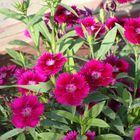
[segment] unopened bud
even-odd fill
[[[109,12],[115,12],[117,7],[117,5],[115,1],[116,0],[107,0],[104,4],[104,9]]]

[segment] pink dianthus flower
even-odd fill
[[[134,18],[127,20],[127,21],[124,27],[125,29],[125,33],[124,33],[127,40],[130,42],[134,44],[140,44],[140,18]]]
[[[117,0],[118,3],[122,4],[134,1],[135,0]]]
[[[24,36],[28,37],[26,38],[31,38],[31,37],[30,33],[28,29],[25,29],[24,32]]]
[[[78,19],[78,17],[72,13],[72,12],[67,10],[66,8],[62,6],[58,6],[58,7],[55,14],[55,18],[56,22],[60,23],[58,24],[67,23],[68,25],[72,25],[76,23]],[[75,6],[71,6],[71,7],[77,14],[78,16],[80,13],[79,9]]]
[[[68,133],[67,134],[62,140],[77,140],[77,138],[79,134],[75,131],[72,131]],[[95,140],[95,132],[87,132],[85,135],[87,136],[87,140]]]
[[[87,31],[89,35],[93,35],[94,37],[98,38],[104,34],[105,32],[105,28],[104,24],[100,23],[96,23],[93,17],[87,17],[85,18],[80,20],[79,23],[80,25],[81,23],[81,26],[77,26],[75,29],[76,32],[78,36],[81,36],[79,37],[84,38],[85,37],[84,32],[82,28],[82,24],[84,26]]]
[[[39,117],[43,114],[44,110],[44,106],[43,104],[39,102],[38,98],[35,96],[29,95],[31,96],[25,96],[19,97],[15,99],[14,100],[11,105],[11,108],[13,112],[12,121],[13,125],[17,128],[34,127],[39,123],[40,119]]]
[[[88,84],[86,82],[83,76],[82,76],[78,74],[74,74],[64,73],[62,74],[61,74],[57,80],[56,85],[54,92],[56,100],[60,103],[66,105],[71,105],[76,106],[80,105],[80,104],[85,97],[87,97],[89,90]]]
[[[54,75],[58,73],[62,68],[64,64],[67,60],[66,57],[63,56],[62,53],[52,54],[47,52],[43,54],[42,55],[38,60],[36,65],[35,70],[41,74],[49,76],[50,75]]]
[[[25,72],[18,78],[17,83],[19,85],[35,85],[40,83],[41,82],[42,82],[46,81],[46,77],[40,74],[30,70],[29,70]],[[27,89],[21,88],[19,88],[19,91],[23,94],[27,94],[25,93],[31,92]]]
[[[97,88],[102,86],[105,87],[112,83],[113,77],[112,79],[113,68],[110,64],[101,62],[102,61],[96,60],[91,60],[85,64],[80,71],[80,75],[81,73],[85,78],[90,88],[90,90],[94,90],[97,89]]]
[[[140,127],[138,127],[135,131],[134,135],[133,136],[133,140],[140,140]]]
[[[129,68],[129,63],[125,60],[121,58],[119,58],[113,55],[109,56],[103,61],[106,63],[108,63],[112,65],[113,69],[113,76],[115,79],[117,75],[122,72],[127,73]]]

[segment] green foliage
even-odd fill
[[[106,35],[103,41],[102,42],[102,43],[99,50],[98,49],[97,57],[95,58],[100,59],[101,59],[105,58],[105,54],[106,55],[109,50],[110,52],[110,50],[112,47],[114,43],[116,36],[117,32],[117,28],[115,27],[109,31]]]
[[[97,137],[96,136],[96,140],[123,140],[123,138],[118,135],[112,134],[104,134],[106,135],[101,135]]]
[[[1,136],[0,137],[1,140],[6,140],[13,137],[14,136],[15,136],[23,132],[25,130],[23,129],[14,129],[12,130],[11,130],[7,132]]]

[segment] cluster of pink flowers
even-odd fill
[[[38,60],[36,65],[33,69],[29,70],[25,69],[21,68],[23,69],[17,69],[16,73],[15,74],[16,78],[17,76],[17,84],[20,85],[35,85],[41,83],[39,82],[44,82],[48,81],[50,76],[57,74],[62,68],[64,64],[67,60],[66,57],[65,57],[60,53],[56,54],[52,54],[47,52],[43,54],[42,54]],[[23,94],[32,93],[32,92],[26,89],[20,88],[19,87],[19,91]]]
[[[89,35],[92,35],[96,38],[101,37],[105,32],[105,28],[104,24],[100,23],[97,23],[94,19],[93,17],[89,17],[79,20],[79,22],[80,26],[77,26],[75,29],[76,32],[78,36],[82,37],[83,39],[85,36],[82,26],[84,26],[84,27],[87,31]]]
[[[64,73],[59,76],[57,80],[56,85],[54,92],[56,100],[60,103],[66,105],[72,105],[77,106],[81,104],[83,99],[88,95],[90,89],[90,91],[91,91],[95,90],[100,87],[106,87],[113,83],[114,82],[114,78],[116,78],[117,74],[121,73],[122,72],[127,72],[129,67],[129,66],[128,62],[122,59],[120,59],[114,56],[111,56],[106,59],[107,60],[102,61],[96,60],[91,60],[84,65],[78,73],[74,74]]]
[[[44,106],[43,104],[39,102],[38,98],[35,96],[31,95],[29,96],[24,96],[14,99],[14,100],[11,105],[11,108],[13,112],[12,121],[13,125],[18,128],[34,127],[39,123],[40,119],[39,117],[43,114],[44,110]]]
[[[74,131],[67,133],[67,135],[61,140],[76,140],[79,134],[75,131]],[[88,132],[84,135],[87,137],[87,140],[95,140],[95,132]]]
[[[3,85],[8,83],[10,78],[13,76],[16,70],[16,65],[9,65],[11,66],[6,66],[0,67],[0,85]]]

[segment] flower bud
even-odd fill
[[[30,0],[21,0],[15,3],[15,8],[21,12],[24,13],[26,13],[28,8],[30,4]]]
[[[107,0],[104,4],[104,9],[109,12],[115,12],[116,10],[117,5],[115,1],[116,0]]]

